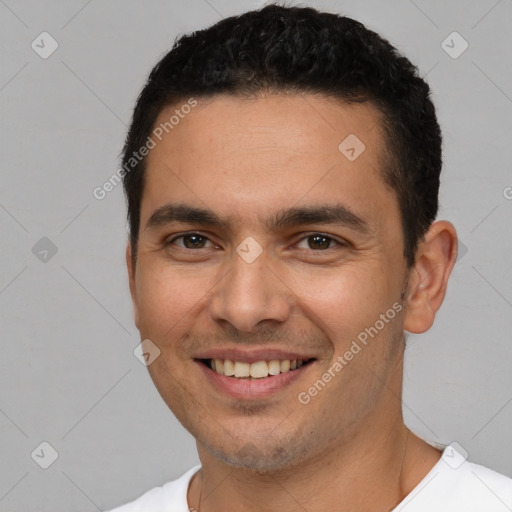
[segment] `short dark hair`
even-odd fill
[[[442,139],[428,84],[418,75],[418,69],[386,40],[357,21],[340,15],[320,12],[310,7],[269,6],[224,19],[212,26],[177,39],[172,49],[154,67],[137,101],[123,151],[123,182],[127,199],[130,236],[135,264],[140,220],[140,207],[144,189],[145,157],[133,161],[133,156],[145,145],[163,108],[194,97],[207,98],[218,94],[255,95],[263,92],[306,93],[320,94],[350,103],[367,101],[373,103],[382,114],[382,128],[386,143],[386,162],[382,169],[384,181],[396,192],[401,215],[404,240],[404,256],[409,267],[413,264],[418,243],[435,219],[438,208],[439,179],[442,163]]]

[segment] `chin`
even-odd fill
[[[261,446],[250,441],[244,444],[238,450],[228,452],[226,449],[215,446],[205,445],[207,449],[215,458],[228,465],[237,468],[242,468],[246,470],[260,474],[278,473],[289,469],[300,464],[308,452],[307,448],[300,449],[296,443],[284,443],[270,446],[268,438],[261,441]]]

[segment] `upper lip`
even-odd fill
[[[243,362],[252,363],[260,361],[281,360],[290,360],[292,361],[298,359],[303,360],[314,359],[313,356],[301,353],[273,348],[262,348],[249,350],[245,350],[237,348],[211,348],[195,356],[195,359],[214,359],[238,361]]]

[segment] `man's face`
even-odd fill
[[[369,104],[349,105],[317,96],[272,95],[257,99],[217,96],[207,102],[201,101],[148,155],[136,268],[130,271],[136,321],[142,339],[149,339],[162,351],[148,369],[164,401],[197,440],[199,449],[227,462],[265,470],[282,468],[325,452],[342,441],[369,434],[370,430],[398,418],[403,348],[403,317],[401,295],[406,285],[407,270],[403,256],[403,238],[396,194],[382,180],[384,145],[377,110]],[[257,364],[252,370],[286,370],[288,360],[307,359],[300,368],[253,380],[219,374],[210,367],[211,358],[234,361],[236,374],[243,375],[254,361],[275,361],[268,365]],[[205,223],[200,215],[173,221],[170,203],[210,211],[223,223]],[[162,111],[157,123],[168,121],[177,106]],[[327,206],[340,213],[334,221],[326,220]],[[318,209],[318,215],[306,216],[298,210]],[[297,210],[299,215],[284,215],[289,210]]]

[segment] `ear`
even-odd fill
[[[430,329],[434,321],[435,315],[442,303],[446,293],[448,280],[455,263],[457,255],[457,234],[453,225],[447,221],[439,221],[432,224],[425,236],[418,246],[414,266],[410,272],[404,324],[404,330],[413,333],[422,333]]]
[[[139,328],[139,311],[137,297],[135,279],[135,268],[134,263],[132,257],[132,247],[130,242],[128,242],[126,250],[126,261],[128,273],[129,283],[129,287],[132,300],[134,315],[134,322],[138,330]]]

